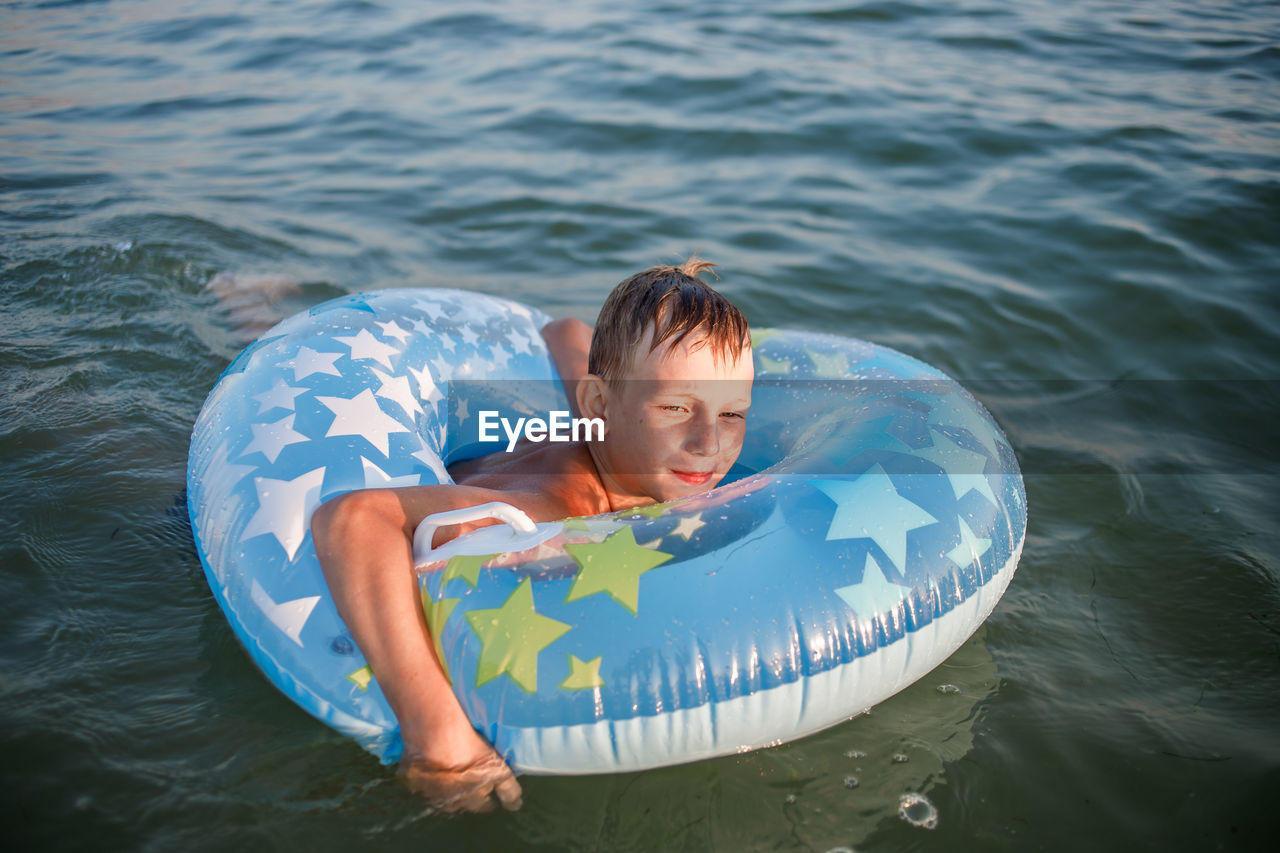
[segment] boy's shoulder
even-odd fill
[[[602,513],[611,510],[605,492],[585,442],[561,443],[522,443],[510,453],[497,453],[454,466],[450,470],[457,484],[490,489],[501,492],[537,495],[540,503],[552,509],[558,518]]]

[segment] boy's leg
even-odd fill
[[[228,312],[236,332],[246,342],[255,339],[286,316],[277,305],[283,301],[288,305],[290,297],[298,297],[302,292],[299,283],[285,276],[268,274],[235,274],[223,272],[218,274],[205,285],[205,290],[213,294]]]

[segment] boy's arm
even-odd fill
[[[514,501],[535,513],[543,507],[529,505],[528,496],[466,486],[425,486],[352,492],[321,504],[310,522],[317,553],[338,611],[368,662],[399,722],[404,748],[400,771],[410,785],[444,811],[482,811],[493,807],[493,797],[507,809],[519,808],[522,790],[510,769],[471,725],[454,696],[435,655],[423,613],[412,563],[412,536],[420,520],[431,513],[497,500]],[[438,530],[437,544],[461,533],[461,525]]]
[[[577,382],[588,373],[589,353],[593,328],[577,318],[563,318],[549,323],[540,330],[565,387],[572,411],[572,417],[580,417],[581,413],[578,409],[576,391]]]

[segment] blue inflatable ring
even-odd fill
[[[991,612],[1015,571],[1026,533],[1025,493],[1015,456],[999,428],[973,396],[931,367],[882,346],[828,335],[757,329],[753,334],[757,379],[744,449],[730,481],[700,496],[622,513],[541,525],[546,542],[520,552],[454,556],[423,568],[420,586],[432,636],[457,696],[473,723],[518,772],[591,773],[649,768],[777,744],[839,723],[901,690],[950,656]],[[329,302],[279,324],[238,356],[213,389],[194,427],[188,471],[189,513],[209,585],[238,637],[270,680],[306,710],[389,762],[401,752],[395,718],[330,599],[310,538],[309,518],[320,501],[356,488],[451,482],[444,464],[506,446],[477,444],[476,412],[491,409],[510,419],[569,408],[538,331],[550,318],[536,310],[502,299],[461,291],[406,289],[359,294]]]

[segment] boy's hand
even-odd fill
[[[493,751],[470,765],[459,768],[440,768],[429,765],[424,759],[405,757],[400,764],[400,774],[412,790],[424,797],[433,810],[447,814],[491,811],[499,804],[508,810],[518,810],[522,804],[522,789],[508,765]]]

